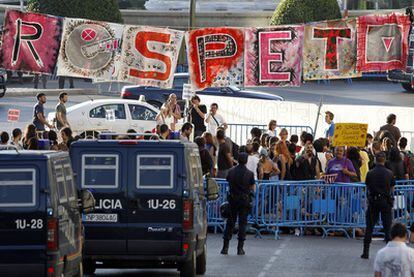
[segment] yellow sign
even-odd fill
[[[363,147],[365,146],[367,133],[368,129],[368,124],[350,123],[336,123],[334,132],[333,141],[333,146],[344,146]]]

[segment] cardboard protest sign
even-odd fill
[[[243,28],[233,28],[223,27],[221,28],[209,28],[193,30],[186,34],[186,39],[189,70],[191,80],[191,84],[194,90],[201,90],[208,87],[218,87],[239,86],[243,86],[243,68],[244,36]]]
[[[53,74],[56,65],[60,44],[63,22],[62,18],[47,15],[32,13],[26,13],[14,10],[7,10],[6,12],[3,33],[3,38],[1,50],[1,67],[7,70],[16,71],[25,71],[37,73],[42,73]]]
[[[304,80],[336,79],[361,77],[362,73],[357,70],[357,19],[351,19],[349,20],[341,20],[320,22],[314,23],[305,27],[305,38],[303,58],[304,76]]]
[[[301,81],[301,68],[303,38],[304,26],[281,26],[279,27],[257,28],[247,28],[245,31],[245,46],[244,61],[245,65],[244,74],[244,84],[246,87],[253,86],[299,86]]]
[[[333,139],[333,146],[344,146],[363,147],[365,146],[368,129],[368,124],[352,123],[335,123],[335,127]]]
[[[145,26],[126,26],[124,31],[122,52],[121,59],[121,65],[119,75],[119,81],[129,82],[143,86],[150,86],[162,88],[172,88],[173,84],[173,79],[177,64],[180,49],[185,32],[173,30],[166,28],[160,28]]]
[[[106,80],[110,81],[114,79],[113,75],[116,74],[117,57],[119,57],[120,45],[124,25],[80,19],[76,19],[66,18],[64,22],[64,28],[58,62],[58,76],[64,76],[79,77],[102,80]]]

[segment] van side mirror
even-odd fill
[[[80,191],[80,196],[81,212],[85,214],[86,214],[90,213],[94,211],[96,202],[94,197],[92,193],[88,190],[86,189],[84,189]]]
[[[205,180],[205,184],[206,196],[208,201],[214,201],[218,199],[219,195],[219,188],[218,184],[216,180],[209,177],[206,177]]]

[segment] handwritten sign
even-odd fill
[[[20,117],[20,110],[18,109],[9,109],[8,112],[8,122],[18,122]]]
[[[334,132],[333,141],[333,146],[345,146],[364,147],[366,142],[366,138],[368,129],[368,124],[350,123],[336,123]]]

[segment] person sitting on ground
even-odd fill
[[[340,183],[350,183],[351,179],[350,181],[351,176],[356,177],[357,175],[355,171],[355,169],[351,161],[345,157],[345,151],[344,147],[336,147],[335,150],[335,158],[332,159],[328,162],[326,170],[326,174],[337,174],[337,176],[335,182]]]
[[[295,164],[296,168],[295,173],[295,180],[311,180],[320,179],[321,173],[320,166],[320,162],[314,154],[314,149],[312,144],[308,143],[305,147],[304,153],[296,159]]]
[[[183,142],[190,142],[190,138],[193,130],[193,125],[191,123],[187,122],[185,123],[184,123],[181,129],[180,137],[180,141]]]
[[[23,148],[26,149],[28,148],[28,143],[31,138],[37,138],[36,127],[34,124],[28,124],[25,130],[24,134],[25,134],[22,142],[23,144]]]
[[[270,120],[269,124],[268,125],[268,129],[266,133],[267,134],[271,137],[276,137],[277,135],[277,124],[276,120]]]
[[[62,142],[58,145],[59,150],[65,151],[69,151],[71,145],[75,140],[72,135],[72,131],[69,127],[65,127],[60,130],[60,134],[62,138]]]
[[[14,145],[18,150],[23,150],[23,146],[21,142],[22,137],[22,133],[21,129],[17,128],[15,128],[12,132],[12,140],[10,141],[10,145]]]
[[[407,229],[405,225],[401,223],[395,223],[391,229],[391,241],[383,248],[377,253],[374,264],[375,277],[400,276],[414,276],[414,250],[406,245]]]
[[[38,141],[39,142],[37,138],[35,137],[33,137],[29,139],[28,143],[27,150],[39,150],[39,145]]]
[[[8,145],[9,141],[10,138],[8,133],[6,131],[2,131],[0,134],[0,144],[3,145]]]
[[[386,163],[386,167],[392,171],[394,176],[394,179],[398,181],[399,180],[408,180],[409,176],[406,165],[401,157],[399,149],[395,147],[393,147],[392,149],[391,147],[389,154],[389,158]]]
[[[50,142],[50,146],[49,150],[57,151],[59,150],[58,143],[58,139],[57,134],[54,130],[50,130],[48,134],[48,138]]]
[[[210,154],[206,148],[205,147],[205,139],[202,137],[196,137],[194,141],[198,146],[199,147],[199,151],[202,168],[203,175],[207,175],[208,173],[211,177],[212,176],[213,170],[213,161]]]
[[[165,140],[169,139],[170,131],[168,127],[169,126],[165,124],[161,124],[163,125],[160,125],[159,130],[159,136],[160,140]]]

